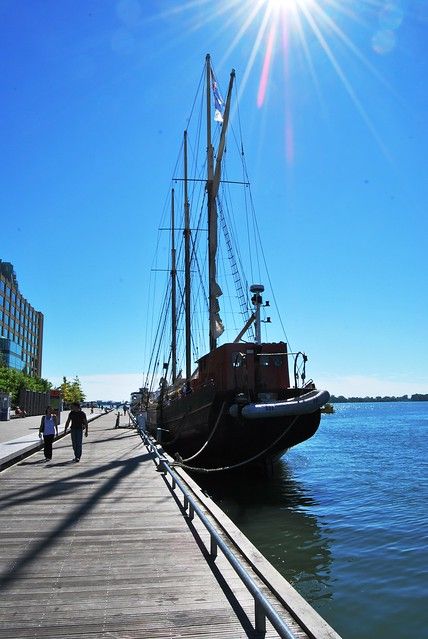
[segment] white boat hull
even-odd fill
[[[279,402],[259,403],[250,403],[241,407],[235,404],[230,407],[229,412],[232,417],[241,417],[245,419],[254,420],[262,418],[274,418],[290,416],[298,416],[312,413],[319,409],[330,400],[330,393],[325,390],[313,390],[299,397]]]

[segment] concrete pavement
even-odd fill
[[[4,422],[0,422],[0,468],[10,464],[14,459],[23,457],[35,451],[40,447],[41,443],[38,433],[42,416],[31,416],[23,418],[17,418]],[[58,432],[60,437],[64,434],[65,423],[68,417],[69,411],[62,411],[61,418],[58,428]],[[85,411],[89,422],[105,413],[99,409],[94,409],[94,413],[90,414],[90,408]]]

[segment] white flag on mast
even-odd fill
[[[214,120],[218,122],[223,123],[223,117],[225,104],[223,99],[219,91],[217,83],[215,79],[212,70],[211,73],[211,77],[214,100],[215,111],[214,116]]]

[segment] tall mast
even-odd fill
[[[171,311],[172,345],[172,383],[175,383],[177,376],[177,359],[176,355],[177,341],[177,327],[176,304],[176,277],[177,273],[176,268],[175,230],[174,198],[174,189],[172,189],[171,196],[171,278],[172,298],[171,303],[172,307]]]
[[[185,335],[186,357],[186,379],[189,380],[191,376],[191,370],[192,366],[191,357],[191,330],[190,319],[191,297],[190,266],[190,215],[188,195],[187,153],[187,130],[184,133],[184,221],[185,225],[184,232],[185,254]]]
[[[211,141],[211,70],[210,55],[206,54],[206,96],[207,114],[206,118],[207,124],[207,195],[208,217],[208,249],[209,253],[208,264],[209,298],[209,346],[210,352],[216,348],[216,339],[212,329],[213,318],[217,308],[217,301],[215,287],[215,279],[216,275],[215,264],[215,257],[217,238],[217,222],[214,210],[215,202],[213,195],[214,159],[214,153]]]
[[[206,58],[207,77],[206,79],[207,95],[207,191],[208,213],[208,266],[209,288],[209,336],[210,352],[216,348],[217,335],[222,334],[217,331],[222,329],[219,314],[218,296],[222,293],[216,281],[217,228],[217,211],[216,198],[218,193],[221,177],[221,164],[225,147],[226,135],[229,119],[232,90],[235,76],[234,70],[231,72],[218,150],[214,171],[214,153],[211,141],[211,90],[212,74],[209,54]]]

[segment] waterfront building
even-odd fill
[[[23,371],[32,376],[41,376],[42,362],[43,328],[43,314],[33,308],[19,290],[17,278],[12,263],[0,261],[0,363],[8,367]]]

